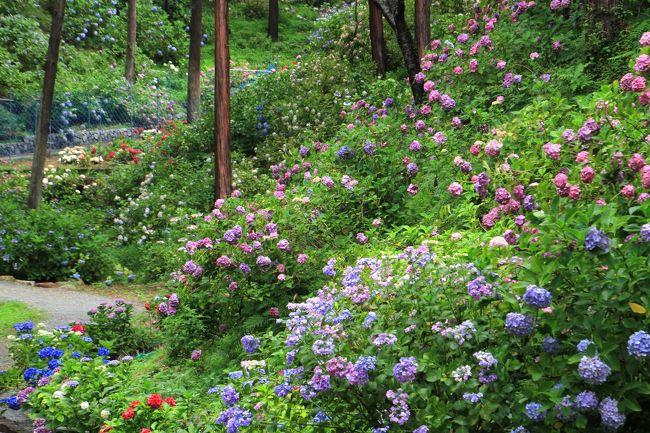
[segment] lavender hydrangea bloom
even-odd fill
[[[524,301],[529,305],[533,306],[537,308],[545,308],[549,306],[552,300],[552,296],[550,292],[543,288],[533,285],[529,285],[526,290],[523,296]]]
[[[403,383],[414,381],[418,366],[418,365],[414,357],[402,357],[399,362],[394,366],[393,371],[393,375],[397,380],[398,382]]]
[[[495,366],[498,362],[490,352],[478,351],[473,354],[474,358],[478,361],[479,366],[484,368],[489,369]]]
[[[584,391],[580,393],[575,397],[575,409],[582,412],[586,411],[590,411],[595,410],[598,406],[598,399],[596,395],[593,391]]]
[[[369,312],[363,322],[362,326],[367,329],[377,320],[377,316],[375,312]]]
[[[555,338],[548,336],[546,336],[542,341],[541,346],[542,350],[547,353],[552,354],[558,353],[560,350],[560,346],[559,342]]]
[[[238,433],[240,428],[244,426],[249,426],[252,422],[252,416],[251,412],[243,409],[238,406],[233,406],[221,412],[215,423],[226,426],[227,432],[230,433]]]
[[[583,356],[579,364],[578,369],[580,375],[586,383],[593,385],[599,385],[605,382],[611,372],[611,368],[606,364],[597,356],[591,357]]]
[[[480,392],[476,393],[467,393],[467,392],[463,394],[463,398],[464,400],[474,404],[478,403],[483,397],[483,393]]]
[[[542,421],[546,417],[547,411],[543,409],[543,406],[539,403],[535,402],[531,402],[526,404],[525,409],[526,416],[533,421],[537,422]]]
[[[610,250],[611,241],[604,232],[591,227],[585,239],[585,249],[589,251],[594,251],[597,249],[599,249],[606,253]]]
[[[335,346],[332,338],[325,340],[318,340],[313,343],[312,348],[313,353],[319,356],[331,355],[334,351]]]
[[[335,153],[335,154],[338,159],[345,160],[349,160],[355,157],[355,151],[347,146],[342,146],[342,147],[338,149]]]
[[[645,242],[649,242],[650,244],[650,223],[645,223],[647,224],[642,225],[640,231],[640,236]]]
[[[588,339],[584,339],[580,341],[577,346],[577,351],[580,353],[584,353],[592,343],[592,341]]]
[[[554,407],[556,414],[557,419],[563,422],[569,422],[576,418],[576,413],[574,409],[574,402],[572,401],[570,396],[564,396],[561,402]]]
[[[628,342],[627,348],[630,355],[636,358],[647,358],[650,354],[650,335],[644,331],[637,331],[629,337]]]
[[[221,396],[224,403],[229,406],[232,406],[238,402],[240,398],[239,394],[232,385],[224,387],[221,391]]]
[[[257,338],[251,335],[247,335],[243,337],[242,336],[241,341],[244,350],[248,353],[252,353],[256,351],[260,346],[260,340]]]
[[[320,424],[328,421],[331,419],[323,410],[317,412],[317,413],[313,418],[313,422],[316,424]]]
[[[601,416],[601,421],[603,425],[607,428],[612,430],[616,430],[622,426],[625,422],[625,415],[621,414],[618,409],[618,401],[610,397],[607,397],[601,401],[598,409]]]
[[[529,433],[529,431],[525,428],[523,426],[519,426],[514,429],[511,430],[510,433]]]
[[[277,396],[282,397],[286,397],[292,390],[293,386],[286,382],[285,383],[278,385],[274,388],[274,392]]]
[[[518,336],[526,336],[530,335],[533,331],[534,325],[534,321],[533,317],[519,313],[512,312],[507,314],[505,321],[505,326],[507,331],[513,335]]]

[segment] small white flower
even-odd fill
[[[100,414],[101,418],[106,419],[108,419],[110,416],[110,411],[106,409],[103,409]]]
[[[64,393],[61,391],[55,391],[53,394],[53,398],[58,399],[60,399],[64,397]]]
[[[88,402],[87,401],[83,401],[85,402],[80,403],[80,408],[83,410],[87,410],[89,407],[90,406]]]

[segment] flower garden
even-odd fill
[[[28,410],[36,433],[60,431],[116,433],[179,432],[457,432],[645,432],[650,403],[650,21],[647,10],[622,18],[626,28],[615,41],[596,42],[588,8],[578,2],[556,0],[533,2],[502,1],[459,14],[449,8],[432,21],[433,37],[415,78],[425,91],[425,102],[416,106],[400,69],[380,80],[375,76],[366,39],[367,7],[342,4],[322,9],[313,36],[314,50],[232,95],[234,192],[227,199],[212,200],[211,118],[191,125],[178,121],[102,146],[66,149],[46,172],[41,210],[24,210],[29,174],[15,167],[0,173],[0,273],[36,280],[74,280],[94,286],[156,284],[160,294],[145,304],[147,314],[135,317],[132,306],[121,298],[90,311],[86,322],[51,330],[29,322],[15,324],[10,344],[14,367],[0,374],[0,389],[10,393],[0,401],[0,410]],[[393,41],[388,55],[399,56]]]

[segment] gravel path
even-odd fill
[[[103,302],[112,302],[114,299],[88,293],[57,288],[44,288],[8,281],[0,281],[0,301],[19,301],[46,312],[47,318],[43,320],[49,329],[76,321],[87,321],[87,311]],[[0,369],[8,367],[10,363],[6,346],[7,342],[0,338]],[[141,312],[142,308],[134,303],[134,312]]]

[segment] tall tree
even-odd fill
[[[191,5],[190,36],[189,52],[188,71],[187,117],[188,122],[192,123],[198,119],[200,108],[200,62],[202,35],[202,0],[192,0]]]
[[[42,193],[42,185],[49,132],[51,121],[52,108],[58,61],[60,44],[61,40],[66,0],[56,0],[53,4],[51,29],[47,54],[43,87],[40,108],[40,112],[36,137],[35,149],[32,163],[30,184],[28,202],[28,207],[34,209],[38,209],[40,205]]]
[[[279,0],[269,0],[268,28],[267,34],[271,37],[272,41],[275,42],[278,40],[279,14]]]
[[[369,22],[372,57],[377,69],[377,72],[382,76],[384,76],[386,71],[386,48],[383,27],[383,21],[381,11],[373,0],[369,0]]]
[[[430,12],[431,0],[415,0],[415,36],[418,54],[420,58],[424,55],[424,52],[430,41],[431,28],[430,25]]]
[[[229,69],[228,20],[228,0],[215,0],[215,89],[214,96],[215,126],[214,130],[215,152],[215,198],[225,198],[231,193],[232,185],[232,178],[230,148],[230,90]]]
[[[408,75],[413,96],[416,104],[418,104],[422,101],[424,93],[422,85],[416,82],[415,77],[420,70],[420,64],[419,59],[414,41],[405,18],[405,4],[404,0],[373,0],[380,9],[384,17],[395,32],[397,41],[403,56],[404,62]]]
[[[133,84],[135,77],[135,63],[136,41],[136,0],[128,0],[127,22],[127,41],[125,65],[125,77],[128,83]]]

